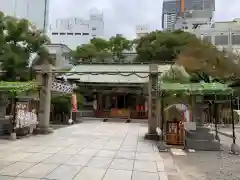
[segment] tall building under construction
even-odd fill
[[[184,12],[192,10],[210,10],[215,11],[215,0],[165,0],[163,1],[162,18],[162,28],[165,30],[170,30],[174,29],[177,17],[182,15]]]

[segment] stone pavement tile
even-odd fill
[[[144,144],[139,144],[141,145],[138,144],[137,148],[137,152],[144,152],[149,153],[153,152],[153,148],[152,145]]]
[[[159,180],[159,176],[158,173],[152,173],[146,172],[134,171],[132,175],[132,179],[130,180]]]
[[[0,160],[7,161],[19,161],[27,157],[32,155],[34,153],[29,153],[20,152],[16,153],[12,153],[11,155],[9,155],[2,159]]]
[[[62,165],[58,167],[52,172],[46,176],[47,179],[51,179],[64,180],[72,180],[75,175],[82,169],[82,166],[74,166]]]
[[[89,146],[88,147],[88,148],[95,149],[102,149],[106,144],[106,142],[94,142]]]
[[[144,153],[136,152],[136,160],[151,161],[156,161],[156,158],[155,153]]]
[[[21,150],[22,152],[35,153],[37,153],[42,151],[47,147],[39,146],[26,146],[22,149]]]
[[[165,170],[164,166],[164,162],[162,161],[157,161],[157,166],[158,172],[163,172]]]
[[[1,149],[0,154],[0,159],[4,158],[10,154],[12,154],[12,152],[8,151],[4,151],[6,150],[2,151]]]
[[[105,169],[94,168],[90,167],[86,167],[84,168],[75,176],[74,180],[102,180],[103,177],[106,171]]]
[[[114,158],[117,152],[115,151],[105,150],[101,150],[95,155],[98,157],[113,158]]]
[[[122,151],[135,152],[136,150],[136,146],[121,146],[120,149],[120,151]]]
[[[67,154],[72,155],[77,154],[80,150],[76,148],[66,148],[58,152],[60,154]]]
[[[42,151],[40,152],[43,153],[48,153],[53,154],[57,153],[65,148],[59,147],[47,147]]]
[[[119,150],[116,156],[117,159],[135,159],[135,152],[120,151]]]
[[[137,140],[133,139],[125,139],[123,143],[121,144],[124,146],[137,146]]]
[[[30,168],[19,175],[17,175],[21,177],[38,178],[43,178],[53,171],[55,169],[59,166],[55,164],[48,164],[40,163]]]
[[[111,164],[109,168],[112,169],[127,170],[132,171],[133,169],[134,160],[122,159],[114,159]]]
[[[37,163],[42,161],[52,156],[53,154],[40,153],[36,153],[32,155],[25,158],[20,161],[23,162],[30,162]]]
[[[157,167],[156,162],[147,161],[143,161],[135,160],[134,166],[134,170],[137,171],[152,172],[157,172]]]
[[[68,160],[63,164],[69,165],[78,166],[85,166],[92,158],[92,156],[76,155],[73,156]]]
[[[15,177],[8,176],[4,176],[0,175],[0,180],[13,180]]]
[[[90,167],[98,168],[107,169],[112,161],[112,158],[108,158],[94,157],[88,164],[87,166]]]
[[[168,176],[167,176],[166,172],[160,172],[158,173],[159,175],[160,180],[168,180]]]
[[[66,154],[54,154],[54,155],[44,160],[43,163],[47,163],[58,164],[62,164],[68,160],[72,157],[72,155]]]
[[[3,175],[15,176],[21,173],[31,167],[35,165],[34,163],[22,162],[17,162],[0,170],[0,174]]]
[[[106,173],[103,179],[104,180],[114,180],[112,179],[117,180],[131,180],[132,171],[121,170],[117,170],[109,169]]]
[[[77,153],[80,155],[90,156],[94,156],[99,150],[95,149],[90,149],[84,148],[86,149],[83,149],[79,152]]]
[[[86,146],[89,146],[89,142],[80,142],[73,144],[68,147],[81,149],[88,147]]]
[[[180,176],[176,174],[175,175],[171,174],[167,176],[168,180],[182,180],[181,176]]]
[[[121,145],[107,145],[109,144],[105,145],[102,149],[109,150],[116,151],[120,149]]]
[[[14,163],[16,162],[12,161],[6,161],[0,160],[0,169],[1,169]]]
[[[12,180],[38,180],[40,179],[34,178],[28,178],[18,177]]]

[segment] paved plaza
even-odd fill
[[[0,146],[0,180],[65,180],[156,180],[183,180],[177,166],[173,161],[172,156],[168,153],[159,153],[155,142],[149,141],[143,139],[144,135],[147,131],[147,124],[129,123],[118,122],[114,123],[108,122],[106,123],[98,121],[86,121],[82,123],[58,129],[52,134],[27,137],[13,142],[2,140]]]

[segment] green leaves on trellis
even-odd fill
[[[160,82],[158,87],[160,91],[164,91],[164,92],[177,94],[198,95],[216,94],[221,95],[228,95],[233,93],[233,92],[232,88],[228,87],[228,85],[227,84],[215,83],[168,83]]]
[[[37,89],[37,83],[33,81],[25,82],[14,82],[0,81],[0,91],[10,92],[14,92],[18,93],[26,91],[35,90]]]

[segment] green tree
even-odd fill
[[[97,52],[95,58],[97,62],[104,62],[108,61],[108,59],[112,58],[112,55],[109,49],[110,49],[110,42],[102,38],[95,38],[91,39],[90,43],[94,46]]]
[[[132,49],[133,45],[132,41],[129,40],[123,36],[119,34],[117,34],[117,35],[110,38],[109,41],[109,51],[112,53],[114,62],[123,62],[125,58],[124,53],[123,55],[124,51],[130,51]]]
[[[189,44],[189,43],[194,42],[199,40],[193,35],[189,33],[178,30],[173,32],[165,31],[156,31],[152,32],[145,36],[140,38],[140,39],[135,40],[137,56],[135,60],[135,61],[140,62],[154,62],[154,63],[166,61],[174,61],[179,53]]]
[[[75,65],[80,63],[81,62],[92,62],[93,58],[95,58],[97,56],[97,52],[96,47],[92,44],[82,44],[84,45],[77,46],[76,50],[72,50],[74,51],[70,52],[70,56],[72,57],[72,63],[75,64]]]
[[[203,42],[199,41],[198,42],[192,43],[181,52],[178,56],[176,62],[177,63],[185,67],[186,71],[190,73],[192,76],[192,80],[196,82],[201,80],[207,82],[214,80],[222,82],[227,81],[238,76],[239,78],[240,74],[239,72],[240,66],[235,61],[236,56],[234,54],[226,52],[227,51],[219,51],[216,47],[211,44],[204,44]]]
[[[33,27],[30,22],[24,19],[19,19],[12,17],[8,16],[4,16],[4,14],[0,12],[0,37],[1,41],[0,46],[0,56],[1,68],[4,72],[2,78],[4,80],[14,81],[19,80],[29,80],[29,59],[32,53],[36,53],[39,56],[46,60],[48,56],[48,52],[45,48],[45,44],[49,43],[49,39],[45,35],[34,28]]]

